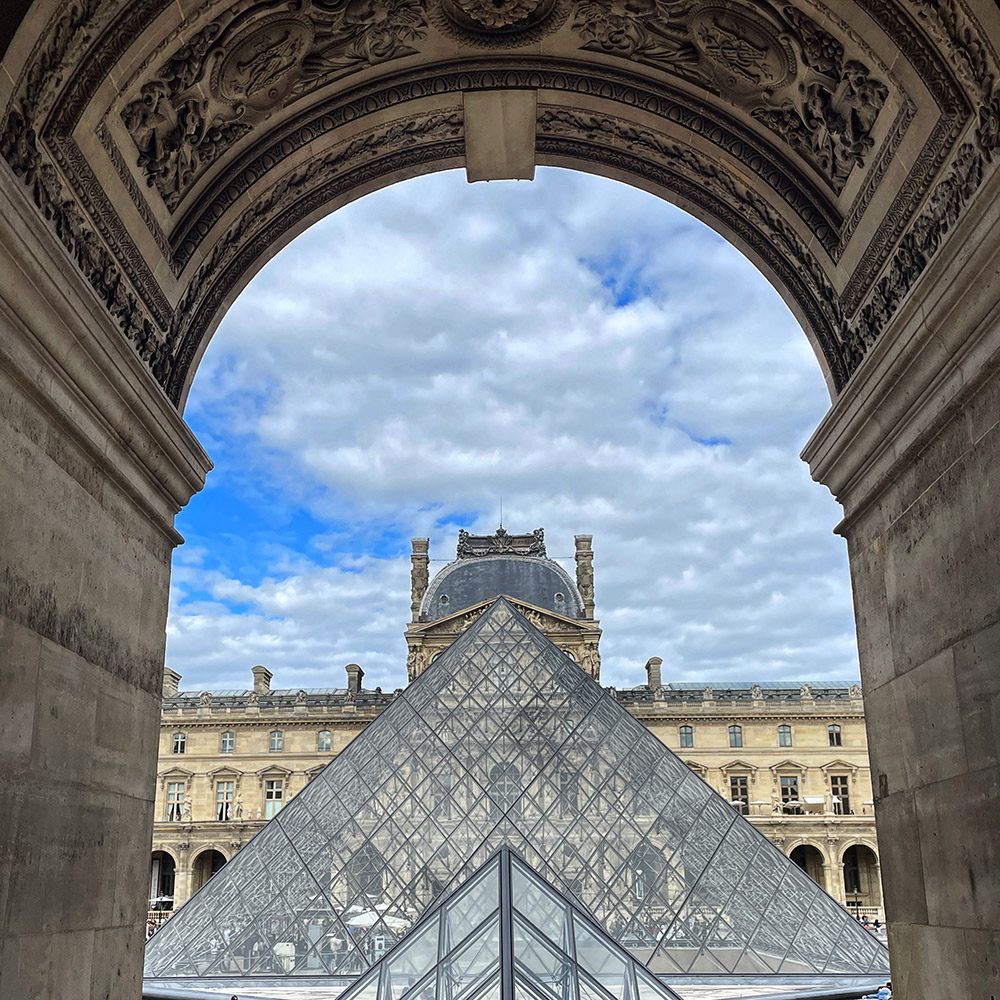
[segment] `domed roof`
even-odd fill
[[[545,555],[542,528],[530,535],[509,535],[501,527],[495,536],[473,536],[460,531],[457,559],[442,569],[431,582],[421,603],[421,620],[432,621],[481,602],[505,595],[567,617],[580,618],[583,614],[583,603],[575,583],[563,568]]]

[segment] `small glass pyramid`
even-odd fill
[[[725,975],[885,976],[889,957],[880,943],[502,597],[422,674],[148,942],[146,977],[356,977],[380,960],[439,898],[455,889],[502,847],[512,847],[552,886],[589,912],[612,938],[657,976]]]
[[[431,910],[383,959],[342,996],[342,1000],[535,1000],[679,1000],[676,994],[641,967],[576,905],[560,895],[508,848],[502,848],[483,868]]]

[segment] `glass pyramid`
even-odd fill
[[[270,822],[148,942],[146,977],[358,976],[374,965],[439,898],[455,889],[502,847],[511,847],[563,895],[578,902],[622,947],[657,976],[726,975],[885,976],[889,955],[878,941],[505,600],[500,599]]]
[[[640,966],[577,906],[563,897],[505,847],[476,874],[423,917],[384,958],[342,996],[342,1000],[628,1000],[679,1000],[677,995]]]

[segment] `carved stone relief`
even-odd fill
[[[583,39],[583,48],[645,63],[679,76],[733,102],[763,124],[810,163],[838,193],[856,165],[861,166],[874,145],[873,128],[890,90],[859,58],[846,58],[843,44],[791,5],[762,4],[755,8],[722,0],[707,4],[698,0],[635,0],[625,5],[609,5],[598,0],[578,0],[573,26]]]
[[[880,121],[885,105],[903,106],[894,81],[852,33],[814,1],[809,17],[777,0],[633,0],[612,4],[576,0],[573,28],[582,48],[621,60],[620,80],[610,84],[610,60],[588,67],[538,55],[533,69],[512,67],[506,56],[491,73],[463,64],[396,86],[403,75],[379,82],[383,108],[422,95],[489,86],[549,86],[610,97],[694,129],[741,162],[784,201],[833,260],[858,223],[910,118]],[[198,318],[174,310],[73,136],[93,94],[137,39],[170,5],[167,0],[67,0],[38,39],[4,112],[0,151],[136,351],[175,401],[179,399],[202,334],[241,272],[283,232],[278,205],[300,218],[330,196],[388,171],[462,155],[461,127],[442,137],[370,147],[336,170],[336,182],[325,186],[315,179],[276,201],[232,242],[208,252],[216,269],[197,274],[213,287],[206,293],[194,283],[180,306],[197,310]],[[731,214],[731,229],[760,246],[772,230],[778,233],[769,263],[803,307],[823,346],[837,387],[842,387],[891,318],[973,196],[997,154],[1000,117],[996,47],[963,0],[858,0],[859,7],[891,38],[934,95],[942,116],[840,295],[834,292],[813,254],[771,204],[704,159],[701,173],[644,145],[548,128],[539,133],[541,153],[588,157],[659,183],[679,178],[683,197],[698,198],[695,182],[708,190],[703,200]],[[139,184],[125,171],[133,200],[143,179],[172,207],[206,169],[274,110],[337,78],[413,52],[427,25],[422,0],[237,0],[184,44],[166,43],[125,95],[122,113],[137,142],[131,161],[142,160]],[[453,29],[463,17],[497,40],[507,30],[557,26],[559,8],[538,0],[451,0]],[[231,184],[202,192],[203,206],[180,243],[156,229],[154,216],[141,197],[136,205],[175,275],[179,275],[202,238],[250,185]],[[728,102],[766,126],[816,169],[817,180],[777,154],[749,128],[719,112]],[[846,225],[829,206],[861,160],[866,171]],[[724,98],[716,109],[673,83],[678,77]],[[247,156],[249,183],[274,168]],[[369,106],[342,101],[343,113],[370,114]],[[441,0],[429,0],[426,17],[443,17]],[[955,156],[956,138],[972,119],[974,125]],[[662,71],[640,78],[638,64]],[[521,43],[512,35],[498,43],[509,48]]]
[[[534,42],[557,29],[565,22],[570,10],[571,0],[437,0],[430,6],[430,15],[435,27],[448,36],[485,48],[513,48]]]
[[[276,13],[274,2],[235,5],[177,49],[140,88],[138,96],[125,105],[120,116],[138,151],[137,164],[149,185],[156,188],[167,207],[173,212],[197,178],[223,153],[281,106],[362,66],[373,65],[416,52],[411,43],[423,37],[426,24],[421,0],[347,0],[287,0]]]
[[[811,327],[821,344],[839,388],[849,376],[851,360],[847,326],[841,314],[838,298],[821,265],[784,217],[760,195],[687,146],[665,136],[614,117],[544,107],[540,109],[538,148],[543,151],[547,148],[542,136],[557,135],[587,139],[588,147],[579,154],[606,160],[609,149],[617,148],[649,165],[657,181],[682,193],[726,223],[761,255],[782,277],[803,307],[810,311]],[[646,169],[640,164],[630,165],[633,172]]]

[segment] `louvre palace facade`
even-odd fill
[[[767,682],[719,685],[669,682],[658,657],[652,657],[635,672],[644,682],[628,689],[604,688],[609,696],[854,915],[884,919],[862,696],[858,684]],[[265,666],[255,666],[244,690],[179,691],[180,675],[167,670],[164,688],[150,891],[151,918],[160,925],[227,862],[403,693],[364,688],[362,667],[350,663],[343,687],[300,690],[277,687]],[[412,540],[412,620],[406,629],[409,679],[417,678],[487,611],[493,588],[596,681],[600,681],[599,624],[595,619],[591,537],[576,536],[576,578],[545,556],[543,533],[512,537],[501,530],[496,536],[460,536],[456,558],[429,580],[426,538]],[[390,933],[373,950],[379,955],[394,942]]]

